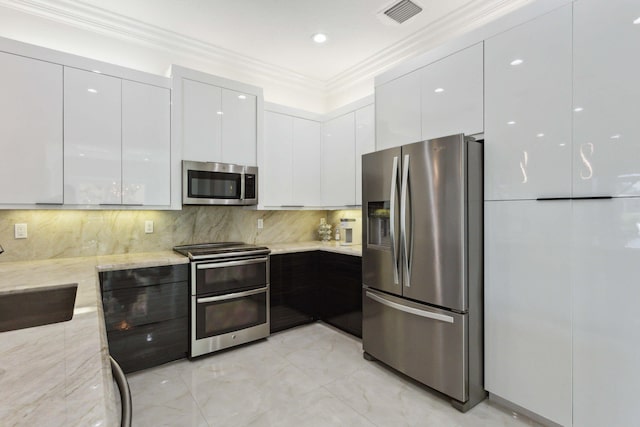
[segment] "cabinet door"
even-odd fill
[[[221,118],[223,113],[221,103],[221,88],[207,84],[182,78],[183,91],[182,98],[183,107],[183,160],[202,161],[211,161],[222,162],[221,128]]]
[[[380,150],[420,141],[422,133],[421,128],[421,70],[418,70],[375,88],[376,128],[376,150]]]
[[[122,84],[122,158],[123,204],[162,205],[170,205],[170,94],[168,89],[124,80]]]
[[[640,11],[637,0],[619,0],[602,2],[597,0],[581,0],[574,3],[574,99],[573,192],[575,196],[640,196],[640,169],[638,161],[640,157],[640,121],[638,117],[640,58],[637,54],[640,43]]]
[[[469,135],[483,132],[483,47],[480,43],[451,55],[427,66],[422,69],[421,111],[422,117],[422,139],[426,140],[454,134],[463,133]]]
[[[355,204],[362,205],[362,155],[368,153],[375,151],[375,105],[370,105],[355,111],[355,121],[356,125],[355,132]]]
[[[540,197],[567,197],[571,195],[571,89],[572,83],[571,68],[571,6],[569,5],[500,34],[485,41],[485,200],[534,199]]]
[[[355,205],[355,173],[354,169],[355,159],[355,113],[352,112],[324,123],[323,128],[322,169],[322,190],[323,206],[346,206]]]
[[[0,204],[63,203],[63,109],[63,75],[62,66],[5,53],[0,53],[0,67],[4,76],[0,81],[0,150],[0,169],[4,178],[0,180]]]
[[[299,118],[293,118],[293,173],[290,179],[292,180],[292,204],[296,205],[313,206],[322,206],[321,181],[321,123]]]
[[[64,67],[64,204],[100,205],[118,205],[122,203],[121,192],[121,80],[101,74]]]
[[[572,253],[574,309],[573,338],[574,426],[625,426],[636,425],[638,421],[637,396],[640,383],[640,371],[637,364],[640,359],[640,315],[637,304],[640,300],[640,288],[637,281],[640,276],[640,198],[623,198],[610,200],[583,200],[573,202],[573,224]]]
[[[571,202],[567,201],[499,201],[485,203],[485,386],[488,391],[562,425],[571,425],[572,397],[571,292],[570,247]]]
[[[222,146],[222,162],[236,164],[253,166],[257,166],[256,125],[256,96],[222,88],[221,92],[222,100],[222,126],[221,130]]]
[[[264,206],[278,206],[292,204],[292,181],[293,123],[293,117],[273,112],[265,111],[264,116],[264,146],[265,164],[260,178],[264,180],[264,193],[261,197]]]

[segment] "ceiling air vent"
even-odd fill
[[[421,12],[422,8],[416,4],[409,0],[403,0],[391,6],[382,13],[399,24],[404,22]]]

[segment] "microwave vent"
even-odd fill
[[[409,0],[403,0],[396,3],[386,9],[383,14],[397,23],[401,24],[416,15],[422,11],[422,7],[413,2]]]

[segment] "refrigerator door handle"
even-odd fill
[[[404,266],[403,264],[404,269],[403,273],[405,286],[410,287],[411,282],[410,256],[407,236],[406,221],[408,191],[409,179],[409,164],[410,156],[406,154],[403,160],[403,170],[401,190],[401,211],[400,216],[401,240],[404,251]]]
[[[379,303],[389,307],[406,313],[413,314],[418,316],[440,321],[448,323],[454,323],[454,318],[450,316],[410,307],[391,301],[390,301],[383,297],[375,294],[369,291],[366,291],[366,296],[371,299]]]
[[[399,284],[399,276],[398,259],[396,247],[395,230],[395,209],[398,168],[398,156],[394,156],[393,160],[390,195],[390,229],[391,251],[393,266],[394,284]]]

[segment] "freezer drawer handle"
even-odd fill
[[[396,250],[395,227],[395,206],[396,192],[398,168],[398,156],[394,156],[393,161],[390,195],[390,229],[391,251],[393,266],[394,284],[399,284],[399,275],[398,258]]]
[[[366,296],[382,304],[401,311],[423,317],[441,321],[449,323],[454,323],[454,318],[450,316],[445,315],[431,312],[410,307],[405,306],[388,300],[384,298],[367,291]]]
[[[266,292],[269,288],[267,287],[257,289],[248,291],[229,294],[219,296],[202,298],[197,298],[196,301],[199,304],[214,302],[222,301],[240,298],[257,294]]]

